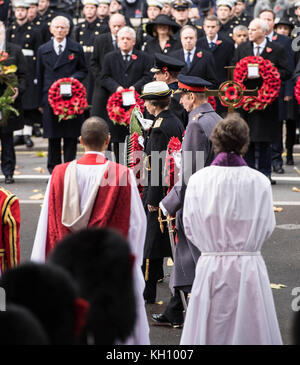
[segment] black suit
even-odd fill
[[[133,56],[128,63],[124,61],[120,50],[108,53],[104,58],[101,76],[101,86],[106,89],[110,95],[114,93],[118,87],[129,88],[130,86],[134,86],[137,92],[140,93],[144,85],[152,80],[152,77],[150,72],[151,64],[151,60],[148,55],[141,51],[133,51]],[[114,143],[124,142],[126,136],[128,132],[127,127],[116,125],[109,121],[109,125],[111,134],[111,141]]]
[[[250,129],[250,138],[251,142],[248,152],[245,157],[249,166],[255,168],[255,154],[259,150],[258,169],[267,176],[271,176],[271,142],[273,142],[276,137],[279,122],[278,115],[278,100],[276,100],[262,111],[254,111],[250,113],[241,110],[241,114],[248,124]],[[266,46],[260,55],[262,57],[270,60],[279,71],[282,81],[284,81],[291,77],[291,70],[283,47],[276,43],[267,41]],[[243,58],[249,56],[253,56],[253,44],[249,41],[237,47],[234,59],[234,63],[236,63]],[[254,89],[261,86],[261,78],[257,79],[247,80],[244,84],[249,89]]]
[[[146,42],[145,51],[146,52],[150,55],[154,55],[154,53],[159,53],[167,55],[169,55],[173,52],[181,48],[181,42],[178,40],[172,37],[171,36],[169,40],[166,44],[165,48],[161,49],[158,38],[153,38]]]
[[[52,40],[39,47],[37,61],[37,75],[40,100],[39,105],[44,108],[43,119],[43,133],[45,138],[49,138],[48,163],[48,168],[51,173],[55,165],[61,164],[61,148],[60,144],[61,138],[64,138],[64,162],[72,161],[76,156],[77,138],[80,134],[80,131],[84,116],[80,115],[73,119],[69,120],[58,121],[58,117],[54,115],[53,111],[48,102],[48,91],[52,84],[59,79],[65,77],[71,77],[77,79],[82,82],[87,74],[87,68],[84,53],[82,48],[78,43],[68,37],[65,49],[59,56],[55,52]]]
[[[200,77],[212,83],[216,88],[218,85],[218,81],[216,77],[216,71],[215,62],[213,57],[211,53],[204,50],[202,50],[198,47],[196,47],[195,53],[192,61],[189,68],[186,63],[185,67],[180,71],[181,74]],[[182,61],[185,62],[184,50],[180,49],[170,54],[170,56]]]
[[[203,37],[198,40],[197,45],[200,49],[205,50],[211,52],[213,56],[215,61],[215,65],[217,66],[216,71],[216,76],[218,80],[219,84],[220,84],[228,79],[227,72],[224,67],[231,65],[232,59],[234,55],[234,46],[233,42],[229,41],[224,37],[218,35],[219,44],[216,44],[213,49],[210,49],[208,42],[206,37]]]
[[[90,65],[91,69],[94,79],[94,89],[93,93],[91,115],[99,116],[107,120],[108,118],[106,108],[106,106],[109,95],[108,91],[102,87],[100,79],[104,56],[111,51],[115,50],[112,39],[111,33],[106,33],[96,37],[94,45],[94,50],[90,60]]]

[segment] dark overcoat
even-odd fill
[[[224,66],[230,66],[234,55],[234,43],[222,36],[218,35],[218,42],[212,50],[210,48],[206,37],[203,37],[198,40],[197,45],[200,49],[208,51],[212,53],[215,61],[216,69],[216,77],[219,83],[225,82],[228,78],[227,72]]]
[[[119,86],[126,88],[134,86],[136,91],[140,94],[144,85],[152,80],[152,76],[150,72],[151,65],[152,63],[150,57],[144,52],[136,50],[133,50],[132,56],[134,55],[128,63],[124,61],[120,50],[113,51],[105,55],[100,78],[101,86],[108,91],[110,95],[114,93]],[[111,142],[115,143],[124,142],[126,136],[128,132],[127,127],[115,125],[110,121],[109,126],[111,134]]]
[[[23,114],[22,105],[22,95],[26,89],[27,66],[26,61],[21,48],[17,45],[13,44],[9,42],[6,42],[5,50],[8,54],[8,59],[3,63],[8,66],[12,65],[16,65],[17,69],[16,74],[18,78],[18,84],[19,94],[12,106],[19,111],[19,117],[15,116],[15,114],[11,114],[11,116],[8,120],[7,125],[0,128],[1,133],[9,133],[23,128],[24,126]],[[0,97],[6,89],[6,85],[0,84]]]
[[[115,50],[112,39],[111,33],[106,33],[100,35],[96,37],[94,45],[94,49],[90,61],[90,66],[91,70],[94,80],[94,89],[93,93],[92,102],[91,115],[95,115],[103,118],[108,121],[108,117],[106,107],[107,101],[110,94],[106,89],[102,87],[101,82],[101,76],[100,78],[104,57],[106,54]]]
[[[172,256],[168,231],[166,225],[163,234],[161,232],[158,220],[158,211],[153,212],[149,212],[147,208],[147,204],[157,207],[165,195],[167,188],[162,180],[164,174],[163,172],[165,160],[160,160],[159,164],[151,160],[151,154],[155,151],[159,152],[166,151],[171,137],[178,137],[181,142],[184,129],[182,123],[170,110],[162,111],[155,119],[153,126],[146,137],[145,144],[145,154],[150,157],[147,157],[151,170],[147,170],[147,186],[145,186],[143,194],[143,202],[147,216],[147,230],[144,251],[144,259],[154,259]],[[155,182],[154,176],[159,180]]]
[[[43,136],[46,138],[75,138],[79,136],[81,127],[83,120],[83,116],[81,115],[73,119],[58,121],[58,117],[54,115],[53,111],[48,102],[48,91],[52,84],[59,79],[66,77],[70,77],[78,79],[81,83],[87,74],[87,68],[84,53],[82,48],[78,43],[67,37],[67,43],[64,51],[58,56],[55,51],[52,40],[39,47],[37,61],[37,74],[39,93],[39,105],[44,108],[43,119]]]
[[[181,42],[173,37],[170,37],[169,41],[166,44],[164,49],[161,48],[157,37],[150,39],[149,40],[146,44],[145,48],[145,52],[146,52],[154,57],[154,53],[159,53],[167,55],[169,55],[173,52],[179,49],[182,47]]]
[[[278,106],[278,100],[276,100],[262,111],[254,111],[250,113],[243,111],[240,107],[239,111],[248,124],[250,129],[250,138],[252,142],[276,142],[279,127]],[[266,47],[260,55],[262,57],[270,60],[277,69],[280,74],[282,82],[288,79],[292,76],[292,71],[291,69],[283,47],[279,44],[267,41]],[[237,47],[234,59],[234,65],[243,58],[249,56],[253,56],[253,44],[249,41]],[[248,89],[255,89],[256,87],[260,88],[262,83],[261,77],[257,79],[246,80],[245,85]]]
[[[91,71],[90,63],[92,56],[94,50],[95,40],[99,35],[109,32],[109,28],[107,23],[101,23],[98,18],[92,22],[85,21],[79,24],[74,27],[73,36],[74,40],[80,44],[83,48],[85,55],[87,65],[88,69],[88,75],[83,81],[84,86],[86,87],[88,104],[91,105],[92,101],[94,86],[94,81],[95,81],[92,70]]]
[[[181,74],[200,77],[212,83],[214,87],[218,87],[218,81],[216,75],[216,68],[214,59],[211,53],[200,48],[196,47],[195,53],[189,69],[186,64],[185,67],[180,71],[180,75]],[[171,53],[170,56],[175,58],[180,61],[185,62],[184,51],[181,49]]]
[[[210,136],[214,127],[222,118],[215,112],[210,104],[205,103],[194,109],[189,115],[189,120],[182,144],[182,155],[180,179],[166,197],[161,202],[171,216],[176,216],[176,225],[178,242],[176,245],[175,258],[170,287],[187,286],[191,286],[193,282],[195,274],[195,268],[201,252],[185,237],[183,222],[183,208],[185,192],[189,177],[198,170],[205,166],[209,166],[213,160],[214,154],[212,144],[210,140]],[[198,155],[203,152],[202,158]]]

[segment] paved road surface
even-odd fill
[[[300,177],[291,166],[284,166],[286,170],[285,175],[272,175],[277,181],[277,185],[273,186],[273,194],[275,206],[284,208],[281,212],[276,213],[277,226],[272,236],[263,246],[262,254],[265,260],[268,270],[271,283],[286,285],[281,289],[273,289],[273,293],[284,344],[292,344],[291,331],[293,316],[291,305],[293,298],[292,289],[300,286],[300,192],[291,191],[293,186],[300,188]],[[36,196],[44,193],[48,176],[48,172],[46,168],[46,156],[40,151],[45,151],[46,143],[42,138],[34,138],[35,147],[30,151],[21,146],[17,147],[17,174],[15,175],[16,183],[6,187],[16,194],[21,202],[21,215],[22,219],[21,234],[21,256],[23,262],[29,260],[43,196]],[[158,284],[158,293],[157,302],[164,302],[160,304],[147,305],[147,310],[151,330],[150,335],[152,344],[171,345],[180,343],[181,330],[153,325],[150,314],[162,312],[168,302],[170,293],[168,285],[171,267],[165,265],[166,277],[163,283]],[[296,164],[300,170],[300,146],[298,145],[296,151]],[[5,186],[2,175],[0,183]]]

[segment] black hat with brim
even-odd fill
[[[189,92],[204,93],[206,89],[213,85],[209,82],[199,77],[194,76],[190,76],[179,74],[178,77],[178,88],[177,92]]]
[[[275,23],[274,27],[278,26],[279,25],[286,25],[292,28],[294,27],[293,23],[291,21],[290,22],[288,18],[285,17],[280,19],[276,22]]]
[[[157,53],[154,54],[155,59],[155,63],[153,67],[152,67],[150,71],[155,73],[158,72],[165,71],[174,72],[178,72],[182,70],[185,66],[184,62],[175,58],[163,54]]]
[[[150,22],[146,25],[146,31],[149,35],[153,36],[153,32],[155,24],[156,25],[167,25],[172,29],[173,33],[175,33],[182,27],[175,22],[170,19],[167,15],[161,14],[156,17],[154,21]]]

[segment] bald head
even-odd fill
[[[83,124],[81,128],[81,138],[83,143],[87,149],[92,150],[99,151],[103,151],[107,142],[109,138],[109,129],[107,123],[101,118],[94,116],[87,119]]]
[[[126,25],[125,17],[121,14],[117,13],[118,14],[113,14],[110,18],[109,22],[109,26],[111,33],[115,36],[117,35],[118,31]]]

